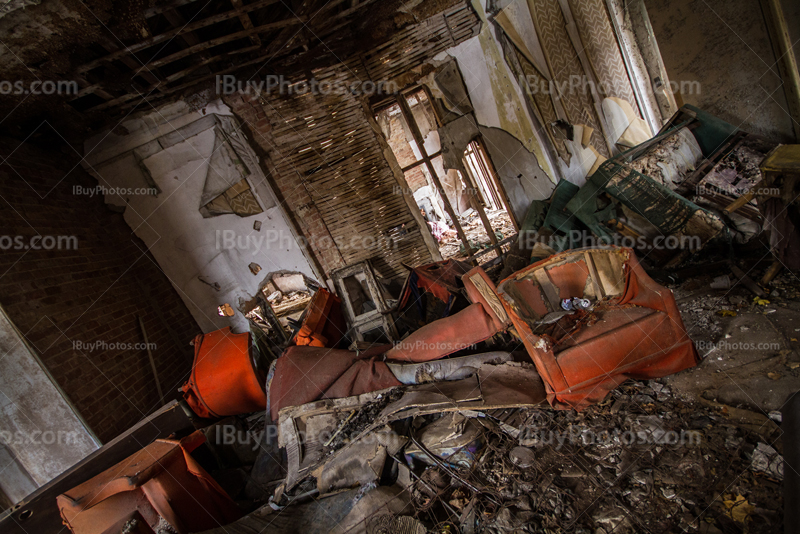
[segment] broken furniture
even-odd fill
[[[536,226],[558,234],[551,243],[558,249],[578,248],[604,242],[627,245],[647,252],[652,258],[668,267],[675,267],[719,236],[733,237],[738,243],[745,243],[760,232],[765,219],[749,201],[752,197],[740,199],[741,212],[725,208],[746,194],[762,178],[758,166],[771,148],[769,142],[744,132],[712,115],[687,105],[680,109],[656,136],[601,163],[581,188],[564,181],[559,183],[551,198],[544,222],[536,221]],[[587,228],[596,238],[587,242]]]
[[[391,341],[399,339],[388,307],[375,277],[374,272],[368,260],[360,263],[335,271],[332,275],[339,293],[345,304],[345,308],[357,341]]]
[[[767,284],[777,275],[784,266],[792,270],[800,269],[800,193],[800,145],[779,145],[767,157],[760,166],[764,178],[744,198],[748,200],[755,196],[766,221],[766,229],[770,231],[770,248],[775,259],[773,264],[762,279],[762,284]]]
[[[379,356],[386,352],[388,345],[382,345],[362,352],[303,346],[291,346],[276,360],[274,370],[267,386],[269,412],[273,421],[277,420],[279,411],[284,407],[301,405],[322,398],[340,398],[401,385]]]
[[[174,433],[184,433],[193,429],[191,418],[194,414],[190,411],[183,401],[172,401],[161,408],[98,449],[57,477],[41,487],[11,508],[0,514],[0,530],[5,534],[25,534],[63,531],[63,525],[56,499],[61,494],[99,474],[140,450],[143,444],[167,437]]]
[[[674,176],[675,183],[662,176],[658,179],[646,175],[636,169],[646,170],[651,167],[662,169],[658,164],[642,164],[642,158],[646,158],[649,152],[658,148],[660,143],[676,139],[682,143],[694,140],[685,127],[687,123],[681,123],[673,129],[668,130],[645,143],[604,162],[580,190],[576,192],[566,205],[566,209],[584,224],[599,238],[611,238],[612,232],[606,224],[617,224],[619,218],[611,208],[598,206],[598,197],[605,193],[627,208],[628,218],[638,219],[645,229],[625,228],[637,238],[646,233],[653,234],[645,236],[654,242],[658,237],[671,236],[680,250],[669,260],[669,265],[677,265],[692,252],[696,252],[722,231],[725,226],[719,217],[674,192],[672,187],[682,179]]]
[[[412,333],[386,352],[386,359],[401,362],[424,362],[438,359],[469,347],[492,337],[508,327],[510,322],[495,292],[494,284],[480,267],[476,267],[461,277],[468,299],[473,303],[457,313],[426,325]]]
[[[428,414],[486,412],[502,409],[537,406],[545,401],[545,392],[542,382],[535,369],[530,363],[506,362],[498,365],[482,364],[474,376],[451,382],[441,382],[377,391],[339,399],[328,399],[280,410],[278,425],[279,446],[285,447],[288,461],[288,471],[286,480],[276,493],[292,489],[310,474],[316,478],[317,487],[321,493],[349,487],[356,483],[364,484],[378,481],[384,464],[406,442],[386,428],[388,424],[401,419]]]
[[[266,405],[266,396],[265,387],[267,362],[262,361],[261,355],[252,341],[251,333],[234,334],[227,328],[196,336],[193,342],[195,350],[195,357],[190,378],[181,388],[188,404],[197,415],[206,418],[211,418],[248,413],[265,409]]]
[[[444,316],[449,315],[454,301],[461,288],[460,277],[472,268],[469,264],[452,259],[419,266],[412,269],[405,282],[398,302],[397,309],[401,310],[405,308],[410,298],[418,308],[420,317],[424,319],[426,314],[422,307],[421,298],[424,293],[429,293],[446,304]]]
[[[295,336],[292,344],[300,346],[329,347],[336,347],[343,338],[347,328],[341,310],[342,300],[325,289],[320,288],[316,292],[309,303],[300,327]]]
[[[698,360],[695,348],[685,329],[671,291],[655,283],[640,266],[632,250],[614,247],[606,249],[584,249],[565,252],[539,262],[512,275],[497,287],[514,326],[547,386],[548,399],[554,407],[580,409],[602,400],[608,392],[630,378],[647,379],[666,376],[696,365]],[[589,311],[566,312],[561,301],[576,297],[590,300],[592,307]]]
[[[189,454],[205,441],[203,433],[198,431],[181,440],[156,440],[121,462],[58,497],[57,502],[64,522],[73,534],[101,534],[127,531],[133,527],[138,528],[132,532],[161,532],[168,531],[184,534],[203,531],[230,523],[242,516],[241,511],[219,485]]]

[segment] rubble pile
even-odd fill
[[[478,251],[492,244],[478,215],[473,209],[471,214],[464,218],[461,222],[464,232],[473,248]],[[515,231],[513,224],[507,212],[500,210],[492,212],[487,212],[487,216],[495,232],[495,236],[499,242],[508,237],[514,235]],[[457,235],[443,239],[439,246],[443,258],[465,259],[469,256]],[[491,259],[491,256],[486,256],[486,259]]]
[[[722,310],[733,310],[733,306],[728,304],[727,299],[706,293],[699,295],[690,291],[675,289],[676,302],[683,318],[686,323],[692,325],[690,336],[696,342],[701,337],[706,341],[715,340],[721,333],[721,329],[718,312]]]
[[[781,498],[782,459],[767,428],[742,427],[725,416],[725,411],[676,398],[663,383],[652,381],[630,383],[618,389],[605,401],[582,412],[552,410],[548,407],[474,414],[483,427],[480,448],[468,465],[447,461],[441,466],[414,461],[408,489],[412,496],[413,516],[431,532],[494,533],[521,532],[627,533],[642,532],[774,532],[782,521]],[[415,417],[408,427],[413,428],[424,422]]]

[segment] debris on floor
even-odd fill
[[[213,533],[266,532],[393,532],[457,534],[559,532],[594,534],[693,532],[776,532],[783,526],[782,480],[792,466],[782,438],[783,402],[800,388],[800,286],[793,271],[774,266],[793,259],[797,207],[794,150],[775,148],[687,105],[652,139],[602,163],[583,185],[560,181],[548,201],[533,201],[520,230],[503,209],[485,212],[497,234],[489,236],[476,209],[463,210],[459,221],[472,249],[468,254],[460,237],[444,237],[439,246],[445,261],[409,266],[406,279],[383,280],[374,260],[361,260],[334,271],[324,285],[292,273],[275,276],[262,290],[247,334],[212,333],[196,338],[194,371],[183,389],[196,428],[205,430],[206,443],[193,449],[199,478],[219,481],[205,488],[215,499],[217,489],[233,501]],[[175,515],[154,506],[166,532],[195,532]],[[76,505],[73,491],[58,497],[65,515]],[[769,233],[772,223],[786,229],[789,241]],[[158,531],[151,513],[146,523]]]
[[[462,227],[472,247],[477,251],[490,246],[491,242],[481,221],[475,212],[461,220]],[[514,226],[507,212],[502,210],[493,211],[487,211],[487,216],[495,233],[496,239],[500,241],[515,234]],[[469,257],[463,245],[457,235],[450,235],[441,241],[439,246],[443,259],[449,259],[463,260]]]
[[[353,426],[348,439],[315,452],[310,467],[295,474],[296,489],[290,492],[286,483],[271,505],[225,528],[225,532],[245,532],[244,525],[261,530],[279,516],[303,513],[288,504],[314,487],[299,479],[311,475],[311,484],[329,486],[332,472],[349,485],[359,473],[367,474],[362,496],[389,491],[396,511],[387,511],[385,497],[376,498],[371,510],[362,510],[360,522],[351,532],[375,532],[373,523],[403,525],[415,532],[572,532],[576,533],[705,532],[776,532],[782,523],[780,442],[771,437],[769,446],[763,432],[730,415],[726,406],[715,407],[679,398],[660,381],[626,383],[601,402],[581,412],[551,409],[547,404],[502,408],[493,403],[481,407],[479,401],[462,401],[462,407],[442,413],[434,408],[440,404],[419,402],[394,395],[359,404],[343,399],[321,407],[310,405],[293,410],[281,426],[312,431],[321,420],[331,427]],[[366,410],[373,422],[346,417],[354,410]],[[307,461],[295,455],[303,449],[291,444],[287,449],[290,461]],[[320,505],[342,493],[314,497]],[[381,463],[375,463],[375,451],[381,451]],[[326,467],[312,469],[320,460]],[[405,442],[405,454],[396,449]]]

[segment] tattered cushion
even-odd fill
[[[582,409],[603,399],[607,393],[629,378],[648,379],[666,376],[696,365],[698,360],[695,348],[685,329],[671,291],[655,283],[640,266],[632,250],[619,248],[574,250],[551,257],[514,274],[499,285],[499,291],[507,311],[528,352],[545,382],[549,401],[554,407]],[[540,332],[545,315],[560,311],[559,299],[574,297],[590,298],[595,306],[589,313],[581,312],[573,330],[556,339]]]
[[[386,352],[386,358],[393,361],[414,362],[423,362],[436,360],[485,340],[506,329],[511,323],[497,295],[494,284],[479,266],[463,274],[461,278],[468,296],[472,304],[463,310],[449,317],[440,319],[422,327],[397,344],[390,350]]]
[[[476,303],[451,316],[440,319],[422,327],[398,343],[390,350],[386,352],[386,358],[393,361],[414,362],[423,362],[436,360],[490,338],[498,332],[497,326],[482,304]]]
[[[342,398],[401,385],[389,368],[379,357],[390,345],[386,345],[361,352],[304,346],[293,346],[288,348],[276,362],[274,374],[269,387],[269,403],[272,420],[277,421],[280,408],[301,405],[323,398]]]

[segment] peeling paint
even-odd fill
[[[535,156],[539,166],[554,184],[558,179],[551,162],[544,149],[543,142],[535,133],[532,119],[523,105],[521,89],[511,75],[505,63],[499,45],[493,35],[483,7],[479,1],[473,0],[472,4],[483,23],[479,35],[449,50],[448,53],[457,60],[475,110],[477,122],[482,126],[502,129],[520,141],[524,148]]]

